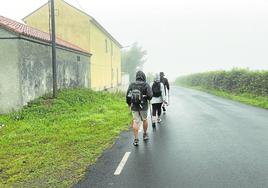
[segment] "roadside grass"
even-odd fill
[[[131,117],[128,109],[124,101],[123,95],[103,92],[95,92],[85,89],[74,89],[70,90],[63,90],[59,92],[57,99],[50,99],[48,95],[34,101],[20,111],[4,115],[0,115],[0,125],[6,125],[0,129],[0,187],[69,187],[80,180],[83,176],[88,166],[94,163],[104,150],[112,146],[121,131],[128,130],[129,124]]]
[[[225,91],[215,90],[216,89],[205,88],[198,86],[190,87],[192,86],[181,85],[181,86],[202,91],[218,96],[233,100],[237,101],[254,106],[259,107],[266,109],[268,109],[268,97],[261,96],[257,96],[250,94],[245,93],[243,94],[230,93]]]

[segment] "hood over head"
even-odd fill
[[[141,71],[138,71],[136,74],[136,81],[142,81],[146,82],[146,78],[145,74]]]

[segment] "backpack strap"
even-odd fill
[[[144,120],[141,115],[140,111],[138,111],[140,117],[143,122]]]

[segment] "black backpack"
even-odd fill
[[[131,104],[141,106],[141,105],[143,102],[143,98],[142,85],[138,83],[134,83],[133,85],[133,89],[132,87],[130,98],[131,96]]]
[[[152,86],[153,96],[154,97],[160,97],[162,95],[161,88],[161,83],[159,82],[154,82]]]

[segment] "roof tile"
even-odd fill
[[[18,22],[2,16],[0,16],[0,27],[2,27],[6,29],[14,32],[18,34],[26,36],[32,38],[37,39],[48,42],[51,42],[51,38],[49,33],[44,32],[37,29]],[[89,52],[81,48],[80,47],[69,42],[61,39],[57,37],[56,40],[57,45],[63,46],[71,49],[79,51],[85,53],[89,54]]]

